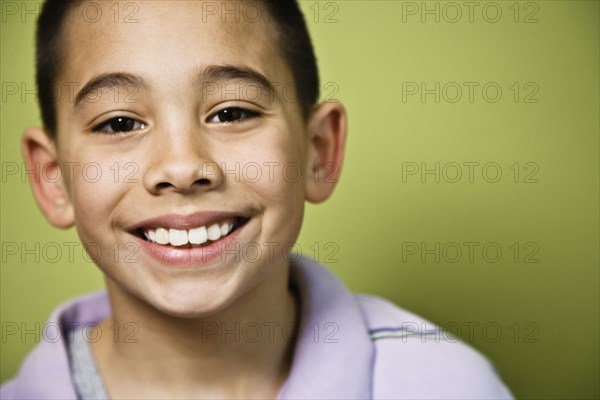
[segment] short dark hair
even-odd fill
[[[278,38],[279,46],[292,73],[297,90],[297,98],[303,117],[307,119],[319,96],[319,77],[316,58],[307,27],[302,13],[296,0],[264,0],[271,19],[278,28]],[[44,127],[51,137],[56,137],[57,123],[54,86],[56,78],[62,67],[66,52],[62,45],[64,23],[70,8],[79,4],[69,0],[46,0],[42,8],[38,21],[36,39],[36,78],[42,122]]]

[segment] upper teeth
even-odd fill
[[[182,230],[171,228],[164,228],[144,229],[144,235],[149,240],[164,245],[169,244],[173,246],[183,246],[189,243],[197,245],[205,243],[209,240],[215,241],[229,234],[233,228],[233,222],[224,222],[220,224],[216,223],[207,227],[203,226],[188,230]]]

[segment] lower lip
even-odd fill
[[[228,258],[235,258],[235,254],[231,254],[228,250],[233,247],[238,237],[250,221],[249,221],[224,238],[210,244],[198,247],[186,248],[180,248],[162,245],[136,237],[141,243],[142,249],[152,257],[163,264],[176,267],[183,267],[204,266],[215,263],[215,261],[226,262]]]

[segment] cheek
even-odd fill
[[[139,273],[139,262],[140,248],[133,238],[129,240],[124,238],[115,222],[119,220],[118,213],[123,214],[123,200],[129,191],[140,183],[127,183],[124,178],[123,162],[115,159],[98,157],[85,159],[89,160],[93,159],[99,161],[79,161],[73,169],[74,177],[71,189],[76,221],[76,230],[81,241],[93,261],[107,276],[116,281],[134,281]]]
[[[304,179],[305,175],[304,166],[298,143],[272,140],[256,147],[252,152],[246,151],[230,162],[239,162],[240,186],[258,201],[262,209],[261,238],[266,242],[275,242],[282,246],[286,246],[295,242],[299,233],[302,221],[304,209]]]
[[[303,201],[304,193],[304,178],[305,174],[302,153],[299,142],[292,140],[293,135],[289,133],[275,132],[264,136],[264,140],[253,144],[252,149],[242,148],[230,154],[229,159],[224,166],[224,172],[229,179],[233,178],[232,170],[236,169],[236,182],[242,183],[245,188],[256,195],[260,196],[262,202],[273,208],[281,207],[286,208],[299,201]]]
[[[83,234],[97,236],[110,227],[111,218],[120,200],[133,184],[124,182],[123,163],[109,158],[95,157],[87,157],[83,153],[81,158],[69,165],[69,184],[71,197],[75,211],[77,229]]]

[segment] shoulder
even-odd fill
[[[109,305],[106,293],[101,292],[78,297],[67,302],[55,309],[44,327],[51,327],[53,337],[46,337],[43,330],[38,342],[24,360],[18,373],[12,380],[4,382],[0,388],[0,399],[73,399],[77,397],[72,382],[67,348],[72,338],[70,330],[74,328],[98,323],[109,315]]]
[[[375,350],[375,359],[373,369],[373,397],[378,399],[393,398],[412,398],[509,399],[513,396],[501,380],[488,360],[474,349],[455,338],[425,319],[398,307],[389,301],[373,296],[355,295],[355,299],[366,321]]]
[[[0,399],[11,399],[15,397],[13,393],[14,393],[15,380],[9,380],[5,382],[0,386]]]

